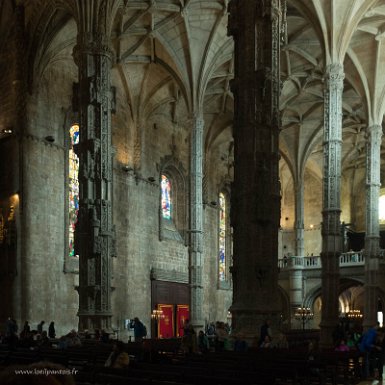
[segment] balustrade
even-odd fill
[[[298,268],[302,267],[306,269],[321,269],[321,256],[308,256],[304,257],[296,256],[290,256],[278,260],[278,267],[282,270],[284,270],[298,267]],[[351,251],[341,254],[339,258],[339,263],[341,267],[346,266],[363,266],[365,262],[364,251],[363,250],[359,251]],[[385,254],[385,250],[381,249],[380,252],[380,257],[384,258]]]

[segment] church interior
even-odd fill
[[[366,329],[382,319],[385,297],[384,265],[385,229],[384,147],[381,139],[385,102],[385,0],[376,0],[46,0],[2,0],[0,4],[0,284],[2,289],[1,324],[12,316],[19,325],[55,321],[58,336],[76,330],[106,329],[126,341],[130,335],[128,321],[138,316],[153,338],[179,337],[186,318],[199,330],[219,320],[250,337],[259,333],[263,320],[270,319],[275,330],[318,329],[325,347],[330,344],[331,332],[340,319],[352,318]]]

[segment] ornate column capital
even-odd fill
[[[325,72],[324,78],[325,84],[326,89],[333,89],[342,91],[343,89],[343,81],[345,76],[344,73],[343,65],[339,63],[334,63],[327,65]]]
[[[95,35],[91,35],[87,33],[85,36],[78,36],[78,41],[73,50],[73,55],[75,63],[79,66],[80,61],[80,55],[86,54],[91,55],[100,55],[105,56],[112,61],[114,57],[114,53],[111,48],[110,44],[107,40],[106,36]]]
[[[381,145],[382,130],[382,126],[379,124],[374,124],[372,125],[367,127],[367,140],[371,143],[380,143]]]

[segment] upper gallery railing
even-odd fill
[[[321,268],[321,256],[308,256],[304,257],[296,256],[288,256],[290,257],[285,257],[278,260],[278,267],[281,269],[292,268],[296,268],[294,267],[309,269],[316,268]],[[365,262],[364,253],[363,249],[362,251],[352,251],[346,252],[341,254],[339,258],[340,259],[339,264],[341,267],[348,266],[363,266]],[[380,252],[380,257],[384,258],[385,254],[385,250],[383,248]]]

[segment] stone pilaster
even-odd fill
[[[321,346],[326,347],[332,346],[332,332],[338,322],[339,264],[339,259],[342,249],[342,242],[340,216],[341,211],[340,204],[341,164],[342,129],[342,99],[344,72],[341,64],[335,63],[327,66],[325,76],[324,101],[324,162],[323,199],[322,250],[321,254],[322,266],[322,297]]]
[[[296,183],[295,196],[295,223],[296,245],[296,256],[304,256],[304,185],[301,181]]]
[[[381,184],[380,179],[381,149],[382,125],[373,125],[367,128],[368,139],[367,140],[366,163],[366,226],[365,249],[365,283],[364,287],[365,293],[364,326],[366,328],[373,326],[377,320],[377,316],[376,312],[378,297],[378,279],[380,244],[379,209],[379,197]]]
[[[203,145],[204,121],[201,115],[193,116],[191,144],[190,201],[190,246],[189,250],[190,254],[190,302],[191,308],[190,316],[192,325],[198,329],[204,327],[204,319],[202,313],[203,290],[202,279],[203,255],[203,197],[202,193],[203,185]]]
[[[111,141],[111,111],[110,72],[112,55],[105,32],[104,25],[98,25],[98,21],[108,22],[106,18],[95,19],[93,15],[102,13],[106,5],[89,2],[81,7],[79,3],[80,21],[78,40],[74,52],[75,60],[79,68],[80,116],[80,141],[75,150],[79,158],[79,174],[80,190],[79,213],[75,236],[75,243],[76,253],[80,255],[79,272],[79,329],[111,329],[111,258],[115,252],[115,234],[112,219],[112,163],[113,153]]]
[[[247,339],[257,335],[264,319],[270,319],[273,327],[277,326],[280,313],[279,307],[277,258],[278,254],[278,235],[280,211],[280,191],[278,173],[278,159],[279,94],[280,90],[279,62],[282,14],[279,1],[232,0],[229,5],[229,33],[234,36],[235,48],[235,76],[232,86],[235,100],[234,123],[234,179],[231,198],[231,220],[233,228],[233,302],[231,307],[233,328],[244,333]]]

